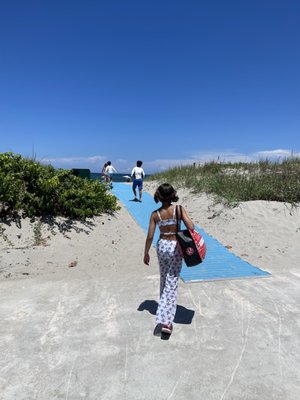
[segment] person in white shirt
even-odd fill
[[[107,161],[107,165],[105,169],[105,173],[107,177],[107,182],[111,183],[112,181],[112,177],[113,173],[117,173],[117,170],[111,165],[111,161]]]
[[[145,174],[143,168],[141,168],[143,162],[139,160],[136,162],[136,166],[132,169],[131,176],[133,180],[133,182],[132,189],[135,197],[134,197],[133,201],[137,201],[141,202],[142,200],[143,178],[144,180]],[[136,187],[138,187],[139,193],[139,199],[137,198]]]

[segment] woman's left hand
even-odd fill
[[[145,254],[144,256],[144,260],[143,260],[146,265],[149,265],[150,259],[150,258],[149,254]]]

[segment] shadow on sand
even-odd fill
[[[191,324],[194,316],[195,312],[194,310],[188,309],[183,306],[179,305],[177,305],[177,307],[175,317],[173,322],[177,324]],[[141,303],[137,309],[139,311],[148,311],[150,314],[155,315],[157,310],[158,304],[155,300],[146,300]],[[170,336],[169,334],[165,334],[161,332],[161,324],[157,324],[154,330],[153,335],[157,336],[161,335],[161,339],[163,340],[167,340],[171,337]]]

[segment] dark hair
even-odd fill
[[[160,185],[156,191],[154,195],[154,199],[156,203],[161,202],[166,202],[168,201],[173,202],[177,202],[179,198],[178,199],[177,193],[171,184],[165,183],[161,185]]]
[[[140,166],[144,163],[142,161],[138,160],[136,163],[137,167],[142,167]]]
[[[107,161],[107,165],[111,165],[111,161]]]

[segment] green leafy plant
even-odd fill
[[[49,165],[45,166],[35,160],[31,160],[12,153],[0,153],[0,206],[2,214],[11,214],[17,210],[22,211],[24,215],[29,217],[47,215],[58,216],[62,216],[74,219],[83,219],[108,212],[112,212],[118,209],[117,200],[107,189],[101,182],[86,179],[82,179],[74,175],[72,171],[60,169],[58,171]]]
[[[42,244],[44,242],[42,238],[41,226],[42,226],[40,219],[36,224],[33,229],[34,233],[34,245],[38,246]]]

